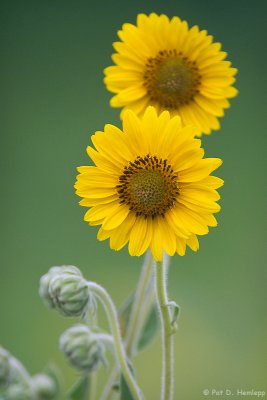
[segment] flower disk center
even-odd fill
[[[151,101],[156,103],[165,108],[172,109],[176,109],[180,106],[190,102],[198,91],[198,87],[200,82],[200,76],[195,63],[190,61],[175,50],[164,50],[159,52],[155,58],[149,58],[147,62],[144,77],[144,83]]]
[[[129,188],[131,193],[132,199],[135,203],[141,204],[149,209],[153,209],[159,205],[160,205],[164,197],[165,189],[166,191],[164,177],[157,171],[149,171],[145,170],[133,175],[130,180],[129,184]]]
[[[150,216],[153,218],[159,215],[164,215],[167,210],[171,208],[174,204],[178,195],[179,191],[177,180],[177,175],[175,175],[171,166],[167,164],[167,160],[162,160],[155,156],[148,155],[143,158],[139,157],[124,168],[124,172],[119,179],[119,185],[117,185],[117,189],[121,203],[127,204],[132,211],[136,213],[137,216],[142,216],[146,218]]]

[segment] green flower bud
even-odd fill
[[[33,394],[31,389],[27,386],[19,383],[20,384],[13,384],[9,386],[5,393],[5,400],[36,400],[35,396]]]
[[[39,374],[32,377],[32,385],[34,389],[34,391],[38,400],[52,400],[56,398],[58,389],[56,384],[54,380],[49,376],[45,374]]]
[[[80,316],[85,312],[91,298],[88,290],[87,283],[79,269],[73,266],[63,266],[61,267],[54,267],[49,270],[47,274],[42,277],[40,281],[40,285],[39,294],[50,308],[56,308],[59,312],[65,316]]]
[[[40,281],[39,292],[40,297],[41,297],[46,305],[50,308],[54,308],[54,305],[53,300],[50,296],[49,291],[49,285],[52,277],[60,272],[64,267],[60,267],[54,266],[56,267],[51,267],[47,273],[41,277]]]
[[[67,330],[61,335],[60,340],[60,348],[63,352],[69,361],[72,366],[80,371],[89,373],[98,368],[99,364],[104,361],[104,353],[105,349],[103,343],[98,339],[98,335],[90,331],[90,330],[87,326],[79,324],[74,326]]]
[[[11,371],[10,360],[10,356],[9,354],[4,348],[0,347],[0,389],[4,388],[8,385],[10,378]]]

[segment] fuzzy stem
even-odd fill
[[[162,385],[161,400],[173,400],[173,385],[174,381],[173,372],[173,333],[171,323],[171,314],[168,303],[167,284],[167,274],[166,267],[165,263],[157,262],[155,266],[155,288],[158,306],[160,315],[162,330]]]
[[[97,296],[102,303],[105,309],[108,318],[114,341],[114,346],[120,367],[123,375],[127,384],[132,395],[134,400],[142,400],[142,394],[129,368],[126,355],[123,344],[122,342],[117,314],[115,306],[111,298],[108,293],[104,288],[97,284],[93,282],[88,282],[88,289]]]

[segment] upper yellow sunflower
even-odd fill
[[[148,107],[141,120],[130,110],[123,115],[123,131],[112,125],[105,125],[104,132],[98,131],[91,137],[96,150],[88,145],[87,151],[95,166],[78,167],[79,174],[75,186],[77,194],[84,199],[79,204],[90,208],[86,213],[84,219],[92,225],[101,225],[98,235],[99,240],[110,238],[110,247],[118,251],[129,242],[129,254],[140,256],[150,247],[155,260],[161,260],[163,251],[170,255],[176,253],[184,256],[186,244],[196,251],[198,247],[197,235],[208,234],[208,226],[217,226],[213,213],[218,212],[220,208],[216,201],[220,198],[216,190],[223,184],[223,180],[208,175],[221,164],[221,160],[216,158],[203,159],[204,152],[199,139],[194,138],[195,130],[192,126],[182,127],[179,116],[171,118],[169,112],[165,111],[158,116],[154,107]]]
[[[108,67],[104,70],[106,76],[104,80],[108,89],[116,94],[111,100],[111,106],[131,109],[136,113],[142,115],[148,105],[154,105],[158,112],[168,110],[172,116],[179,114],[184,125],[191,123],[197,127],[198,134],[203,133],[209,134],[212,129],[216,130],[220,128],[218,117],[223,116],[225,108],[229,107],[229,98],[236,96],[237,91],[232,85],[235,81],[236,69],[231,67],[231,62],[224,60],[228,53],[220,51],[221,44],[212,42],[213,38],[205,30],[201,31],[195,26],[189,29],[186,21],[181,21],[179,17],[174,17],[170,20],[166,15],[157,15],[153,13],[148,16],[140,13],[137,18],[137,26],[128,23],[124,24],[118,35],[121,41],[113,44],[117,53],[113,54],[112,59],[116,65]]]

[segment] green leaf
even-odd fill
[[[142,332],[141,332],[137,346],[137,351],[141,351],[142,350],[155,338],[158,333],[160,325],[159,322],[158,313],[156,304],[153,304],[145,322]]]
[[[121,389],[120,400],[134,400],[134,398],[133,398],[126,382],[123,376],[121,376]]]
[[[132,293],[119,308],[118,310],[118,314],[120,326],[121,334],[124,339],[126,333],[129,322],[130,316],[134,298],[134,294]]]
[[[123,375],[121,373],[120,386],[120,400],[134,400],[134,399],[131,393],[125,380]],[[132,366],[130,362],[128,360],[128,365],[131,372],[134,377],[134,371]]]
[[[180,311],[180,307],[178,305],[175,301],[172,301],[168,303],[167,306],[171,308],[172,316],[172,323],[171,321],[172,332],[173,334],[177,332],[178,328],[178,324],[177,323]]]
[[[84,377],[83,377],[72,387],[67,395],[66,400],[90,400],[89,397],[89,393],[90,381],[88,376]]]
[[[153,304],[148,314],[142,331],[140,334],[139,340],[136,349],[137,352],[144,349],[155,337],[158,333],[160,325],[159,322],[157,308],[156,304]],[[127,299],[120,307],[118,312],[120,325],[122,336],[124,338],[126,333],[130,317],[132,307],[134,299],[134,294],[131,294]]]

